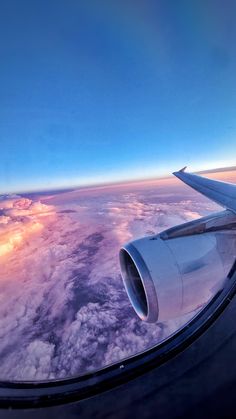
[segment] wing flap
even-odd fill
[[[182,170],[180,171],[172,173],[178,178],[188,185],[208,198],[212,200],[218,204],[236,213],[236,184],[223,182],[211,179],[190,173],[186,172]]]

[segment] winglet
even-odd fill
[[[184,167],[178,171],[176,172],[171,173],[177,177],[180,177],[178,176],[182,173],[185,173],[185,171],[187,167],[187,166]]]

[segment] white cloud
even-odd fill
[[[0,379],[35,380],[61,378],[84,373],[86,371],[104,366],[140,352],[157,343],[178,328],[184,319],[178,319],[167,324],[148,325],[140,321],[133,311],[126,295],[119,272],[118,255],[119,248],[125,241],[158,231],[207,213],[213,206],[203,201],[194,202],[184,195],[176,200],[172,193],[168,197],[158,195],[156,190],[143,189],[130,193],[119,191],[97,194],[95,198],[90,194],[73,193],[73,202],[67,202],[65,193],[61,202],[58,195],[48,201],[55,206],[50,206],[19,197],[9,198],[0,201],[1,219],[0,246],[9,242],[17,231],[22,235],[22,241],[14,244],[10,250],[1,257],[4,262],[0,274]],[[41,225],[40,229],[31,229],[36,225]],[[73,208],[73,212],[65,211]]]

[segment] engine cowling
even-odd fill
[[[189,223],[189,231],[193,232],[193,225],[199,233],[199,224],[205,223],[204,232],[200,229],[201,233],[187,235],[185,225],[179,227],[178,234],[174,233],[174,238],[168,238],[172,234],[163,234],[142,238],[126,244],[120,251],[120,262],[122,278],[128,295],[135,311],[142,320],[149,322],[164,321],[181,316],[196,310],[205,304],[222,288],[236,257],[236,237],[235,232],[224,219],[221,212],[219,216],[215,217],[216,223],[212,222],[212,218],[207,217],[197,222]],[[211,229],[207,230],[207,220],[210,220]],[[223,220],[223,226],[219,225],[219,217]],[[214,232],[214,225],[218,226]],[[180,234],[184,231],[184,237]]]

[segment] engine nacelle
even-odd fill
[[[226,211],[214,217],[208,217],[169,230],[156,236],[145,237],[126,244],[120,251],[120,261],[122,277],[127,293],[135,311],[142,320],[149,322],[164,321],[181,316],[196,310],[208,302],[222,287],[235,261],[236,255],[236,234],[232,226],[235,222],[235,215]]]

